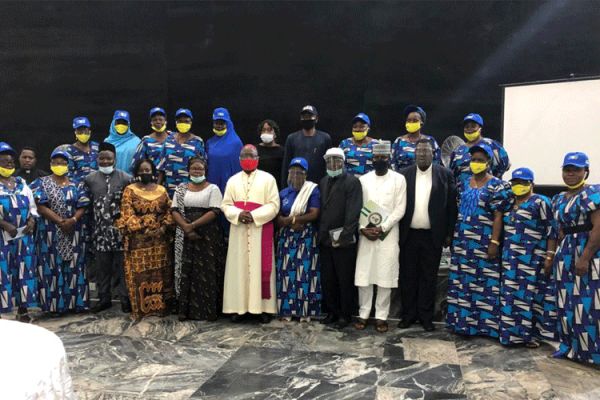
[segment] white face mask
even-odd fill
[[[108,167],[99,167],[99,171],[106,175],[111,174],[114,170],[114,166],[110,166]]]
[[[272,143],[274,140],[274,134],[266,133],[262,133],[260,137],[262,142],[266,144]]]

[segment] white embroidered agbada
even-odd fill
[[[227,183],[221,208],[226,218],[231,224],[225,272],[223,306],[223,313],[230,314],[243,314],[247,312],[254,314],[267,313],[276,313],[275,271],[275,260],[272,240],[269,247],[271,254],[270,298],[263,298],[262,287],[262,262],[263,226],[269,223],[277,216],[280,206],[279,196],[276,182],[273,176],[261,170],[256,170],[249,175],[243,171],[231,177]],[[243,211],[239,202],[261,205],[251,212],[254,222],[250,224],[239,223],[239,214]]]
[[[381,225],[384,232],[389,232],[384,240],[371,241],[363,235],[359,236],[355,278],[355,285],[361,287],[373,284],[385,288],[398,288],[399,262],[399,227],[398,223],[404,215],[406,207],[406,182],[404,176],[390,169],[384,176],[378,176],[372,171],[360,177],[363,195],[363,206],[370,200],[376,203],[389,213],[388,217]],[[367,226],[359,226],[360,230]]]

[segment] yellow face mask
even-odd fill
[[[586,184],[586,179],[583,179],[581,182],[575,185],[569,186],[571,185],[566,185],[568,189],[573,190],[579,189],[581,187]]]
[[[90,138],[91,135],[89,134],[76,134],[76,137],[78,141],[84,144],[88,142]]]
[[[408,133],[413,133],[419,131],[421,127],[421,123],[419,122],[406,122],[405,127]]]
[[[152,130],[158,133],[161,133],[165,131],[166,129],[166,124],[163,124],[162,127],[158,128],[157,128],[152,125],[151,126]]]
[[[513,193],[517,196],[523,196],[527,194],[531,191],[531,184],[524,185],[522,184],[513,184],[511,185]]]
[[[62,165],[51,165],[51,169],[52,173],[58,176],[62,176],[66,174],[68,171],[68,166]]]
[[[355,140],[360,141],[364,139],[367,135],[368,134],[368,130],[364,130],[366,131],[352,131],[352,134]]]
[[[477,162],[471,161],[470,164],[470,168],[473,173],[474,174],[478,174],[482,172],[487,170],[487,163],[483,162]]]
[[[478,129],[478,130],[472,133],[463,132],[466,139],[470,142],[477,140],[477,138],[479,138],[481,131],[481,129]]]
[[[128,125],[122,124],[116,124],[115,126],[115,130],[116,130],[118,134],[125,134],[128,130]]]
[[[218,136],[222,136],[226,134],[227,130],[227,128],[226,128],[222,130],[218,130],[214,128],[213,129],[213,133]]]
[[[190,131],[192,125],[189,123],[176,123],[176,127],[179,132],[184,134]]]
[[[15,168],[8,169],[6,168],[0,167],[0,175],[3,177],[7,178],[13,175],[15,171]]]

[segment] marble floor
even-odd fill
[[[484,338],[464,338],[449,334],[439,325],[436,331],[427,334],[419,326],[406,330],[392,329],[386,334],[377,334],[372,325],[360,333],[351,327],[340,331],[318,324],[274,321],[267,325],[250,322],[234,324],[225,319],[214,322],[179,322],[174,316],[133,321],[116,307],[97,315],[90,314],[74,315],[56,319],[40,319],[33,322],[55,332],[64,342],[76,391],[82,400],[138,399],[381,399],[600,399],[600,370],[568,361],[547,358],[554,348],[546,344],[535,350],[503,347],[493,340]]]

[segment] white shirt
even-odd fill
[[[432,184],[432,165],[428,169],[424,171],[417,167],[416,169],[415,184],[415,199],[413,216],[411,221],[410,228],[417,229],[430,229],[431,227],[428,211]]]

